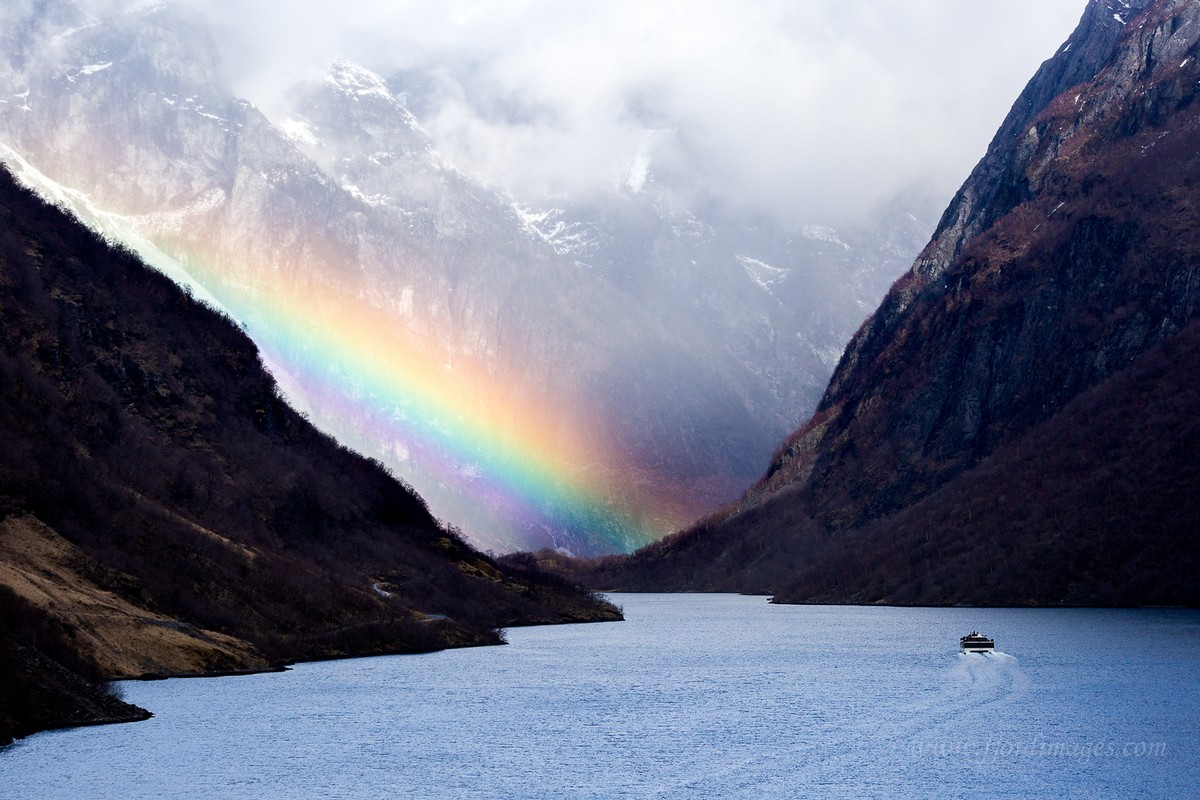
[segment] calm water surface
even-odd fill
[[[1200,790],[1200,612],[1169,610],[995,610],[769,606],[763,598],[722,595],[615,595],[627,622],[511,630],[508,647],[299,665],[285,674],[124,684],[126,698],[155,712],[149,722],[39,734],[0,752],[0,798],[336,797],[341,798],[776,798],[945,797],[1084,798],[1190,797]],[[965,656],[957,653],[957,638],[975,627],[995,637],[1000,654]]]

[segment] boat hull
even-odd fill
[[[973,632],[960,638],[960,646],[963,653],[985,653],[994,652],[994,641],[974,630]]]

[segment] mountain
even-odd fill
[[[944,213],[933,239],[851,340],[813,417],[780,446],[766,474],[739,500],[696,526],[602,569],[593,580],[624,587],[735,589],[776,594],[777,600],[989,604],[1194,604],[1197,545],[1197,362],[1200,246],[1200,117],[1198,110],[1200,6],[1179,0],[1132,3],[1092,0],[1075,32],[1024,89],[986,153]]]
[[[0,574],[0,739],[47,727],[134,718],[145,714],[95,690],[96,679],[263,670],[299,660],[501,643],[497,629],[514,625],[619,619],[616,608],[535,569],[499,565],[436,521],[420,498],[378,464],[341,447],[286,404],[248,337],[228,319],[15,183],[9,172],[0,174]]]
[[[410,86],[346,61],[334,62],[323,79],[298,83],[270,117],[232,92],[220,54],[204,22],[178,3],[141,4],[94,17],[69,0],[10,8],[0,43],[0,153],[18,175],[245,325],[290,400],[345,445],[379,459],[417,489],[435,512],[478,545],[500,551],[551,546],[582,554],[632,550],[730,499],[756,477],[773,447],[816,403],[846,339],[927,238],[934,216],[919,199],[897,201],[857,228],[796,227],[729,211],[710,199],[679,198],[664,151],[672,133],[653,131],[611,186],[587,196],[515,199],[504,188],[462,173],[442,155],[407,103]]]

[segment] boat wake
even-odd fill
[[[960,659],[966,660],[978,658],[989,659],[994,659],[1002,661],[1018,662],[1017,656],[998,650],[966,653],[960,652],[958,654]]]
[[[949,675],[946,689],[955,699],[957,708],[963,709],[965,714],[985,712],[994,705],[1007,702],[1017,696],[1025,694],[1029,689],[1030,681],[1016,656],[999,650],[983,653],[959,653]]]

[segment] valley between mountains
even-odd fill
[[[532,206],[457,170],[420,123],[420,92],[345,60],[290,90],[287,107],[269,116],[232,92],[211,33],[185,6],[169,3],[95,16],[70,0],[47,0],[2,34],[7,99],[0,101],[0,554],[0,741],[50,728],[145,718],[104,688],[112,679],[263,671],[306,660],[499,644],[506,626],[620,620],[620,611],[588,589],[745,592],[783,603],[1196,606],[1200,502],[1200,7],[1192,0],[1089,0],[1076,30],[1038,70],[934,228],[926,199],[897,196],[855,230],[742,216],[715,202],[682,202],[660,134],[649,138],[611,192]]]

